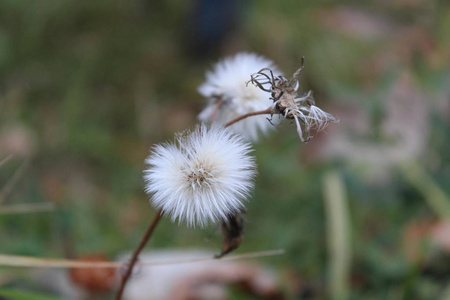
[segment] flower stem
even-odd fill
[[[224,127],[228,127],[248,117],[253,116],[267,114],[272,114],[273,112],[272,107],[270,107],[264,110],[252,112],[242,115],[226,123]]]
[[[211,124],[212,123],[214,122],[219,109],[224,103],[224,101],[222,100],[218,100],[211,117],[210,120]]]
[[[122,299],[122,295],[126,284],[132,272],[132,270],[137,260],[140,253],[148,241],[157,225],[162,216],[162,210],[160,209],[150,224],[148,228],[140,242],[138,246],[135,250],[128,265],[125,273],[123,277],[122,278],[120,287],[116,295],[116,300],[120,300]]]

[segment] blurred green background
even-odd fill
[[[290,297],[326,298],[330,296],[328,219],[324,197],[324,175],[332,169],[344,183],[351,235],[351,271],[348,289],[352,299],[439,299],[450,291],[449,229],[439,239],[435,233],[449,216],[450,174],[450,5],[449,1],[404,0],[382,1],[189,1],[78,1],[68,0],[24,1],[2,0],[0,6],[0,160],[13,155],[9,161],[0,166],[0,205],[51,202],[57,207],[53,211],[22,214],[0,214],[0,253],[46,257],[71,257],[100,252],[111,257],[135,247],[155,213],[143,191],[143,162],[153,144],[172,139],[173,133],[193,126],[205,102],[196,90],[214,63],[222,57],[244,51],[256,52],[272,60],[288,75],[299,67],[301,55],[306,57],[306,65],[301,80],[301,91],[313,90],[318,105],[342,119],[306,144],[300,142],[293,127],[286,122],[255,145],[259,171],[254,194],[247,206],[245,240],[238,253],[281,248],[286,250],[286,255],[260,260],[278,270],[281,288]],[[212,226],[202,230],[171,223],[166,217],[161,223],[147,248],[206,248],[220,251],[221,232]],[[32,285],[27,279],[27,269],[0,268],[0,286],[19,288]],[[422,251],[422,239],[432,241],[433,247]],[[405,170],[410,163],[415,167]]]

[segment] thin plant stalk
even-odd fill
[[[17,267],[40,268],[62,268],[83,269],[87,268],[92,269],[116,269],[123,268],[124,263],[116,261],[99,262],[85,261],[74,259],[60,259],[56,258],[24,256],[4,254],[0,254],[0,267]],[[207,262],[212,263],[217,261],[217,259],[211,256],[204,256],[206,257],[165,261],[140,261],[135,263],[135,266],[171,266],[183,264],[189,264]],[[221,260],[231,261],[267,257],[286,254],[284,249],[274,249],[265,251],[253,252],[236,255],[224,256]],[[0,284],[2,279],[0,275]]]
[[[214,122],[217,114],[220,108],[224,103],[224,101],[223,100],[219,100],[216,105],[212,114],[210,121],[212,123]]]
[[[349,298],[349,286],[351,266],[351,230],[349,220],[349,216],[347,198],[345,187],[339,174],[335,171],[329,171],[323,178],[325,204],[328,236],[327,238],[328,242],[330,258],[329,281],[330,286],[329,291],[331,299],[340,300]]]
[[[150,224],[150,225],[145,233],[138,246],[135,250],[133,254],[125,272],[122,278],[119,290],[118,291],[115,299],[118,300],[122,299],[123,292],[126,284],[132,272],[132,270],[134,266],[137,261],[139,255],[142,250],[151,236],[162,216],[162,210],[159,210],[157,214]]]
[[[246,118],[253,116],[267,114],[272,114],[273,112],[272,107],[270,107],[264,110],[252,112],[242,115],[230,121],[224,125],[225,128],[230,126]]]

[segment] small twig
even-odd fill
[[[0,203],[2,203],[7,197],[10,194],[14,187],[22,176],[27,165],[28,161],[26,159],[19,167],[0,192]]]
[[[210,120],[211,123],[213,123],[220,108],[224,103],[224,101],[222,100],[218,100],[215,107],[211,117]]]
[[[66,259],[44,258],[24,256],[0,254],[0,266],[17,267],[48,268],[85,268],[108,269],[116,269],[124,267],[124,263],[120,262],[102,262],[84,261],[73,259]],[[165,261],[145,261],[137,262],[134,266],[144,266],[160,267],[194,263],[220,263],[224,261],[229,261],[267,257],[286,254],[284,249],[277,249],[275,250],[271,250],[247,253],[236,255],[231,255],[218,259],[212,256],[196,258]]]
[[[118,300],[122,299],[122,295],[126,284],[132,272],[132,270],[137,260],[140,253],[144,247],[151,236],[158,223],[162,216],[162,209],[160,209],[150,224],[147,230],[138,246],[135,250],[128,265],[124,275],[122,278],[120,287],[116,295],[116,300]]]
[[[270,107],[264,110],[252,112],[242,115],[226,123],[224,127],[228,127],[248,117],[259,115],[268,114],[272,114],[273,112],[272,107]]]

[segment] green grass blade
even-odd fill
[[[327,235],[330,259],[329,282],[330,299],[340,300],[349,298],[349,286],[351,267],[351,230],[350,226],[346,190],[341,178],[336,171],[329,171],[323,176],[323,181],[327,226],[328,235]]]
[[[37,293],[35,292],[11,289],[1,288],[0,291],[0,297],[5,297],[6,299],[15,300],[60,300],[62,299],[54,296],[53,296],[42,294]]]

